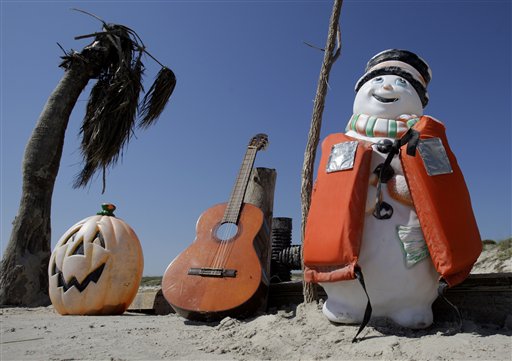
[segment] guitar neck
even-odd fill
[[[234,186],[231,193],[222,222],[225,223],[238,223],[238,219],[249,180],[250,175],[255,161],[256,154],[258,150],[256,146],[248,146],[248,148],[245,155],[240,169]]]

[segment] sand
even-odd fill
[[[60,316],[51,307],[35,308],[1,308],[1,339],[0,360],[7,360],[326,360],[512,360],[512,316],[501,329],[496,325],[478,325],[470,321],[464,321],[462,331],[451,335],[447,334],[455,325],[451,323],[436,323],[429,329],[417,331],[403,329],[385,320],[372,320],[370,324],[362,333],[363,339],[357,343],[351,342],[357,330],[357,326],[341,326],[330,323],[323,315],[318,304],[301,304],[243,321],[227,318],[217,323],[200,323],[188,321],[174,314],[159,316],[129,313],[118,316]]]
[[[466,360],[512,360],[512,315],[508,316],[502,327],[494,324],[479,324],[464,319],[461,331],[454,333],[457,324],[448,322],[436,322],[426,330],[415,331],[402,328],[384,319],[372,320],[367,328],[361,333],[362,340],[356,343],[351,342],[357,331],[358,326],[341,326],[330,323],[321,312],[321,304],[314,303],[272,310],[251,319],[241,320],[226,318],[217,323],[204,323],[192,322],[173,314],[158,316],[135,313],[126,313],[120,316],[60,316],[51,306],[38,308],[0,308],[0,360],[234,360]],[[512,272],[512,258],[498,260],[496,247],[487,246],[473,269],[473,273]]]
[[[498,257],[498,247],[493,245],[485,245],[480,256],[477,261],[473,266],[472,273],[508,273],[512,272],[512,257]]]

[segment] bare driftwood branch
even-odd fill
[[[310,205],[310,201],[313,181],[314,166],[316,154],[316,150],[318,146],[325,100],[327,92],[329,76],[332,65],[340,55],[341,43],[341,34],[339,26],[339,19],[343,0],[335,0],[334,3],[330,21],[327,43],[325,48],[324,57],[320,73],[314,105],[314,109],[304,157],[301,190],[301,200],[302,220],[301,224],[302,238],[304,242],[305,225]],[[314,302],[317,298],[316,291],[314,285],[305,282],[304,287],[304,302]],[[336,41],[337,40],[338,47],[335,51]]]

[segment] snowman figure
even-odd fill
[[[347,125],[345,134],[337,133],[327,137],[322,144],[322,157],[307,222],[304,245],[305,279],[322,285],[328,297],[323,306],[323,313],[332,322],[350,324],[363,322],[370,308],[371,315],[389,318],[401,326],[416,329],[429,327],[433,322],[432,305],[438,294],[439,280],[446,278],[451,285],[461,282],[467,275],[480,253],[481,243],[462,175],[444,137],[444,126],[439,121],[423,115],[423,109],[428,103],[427,87],[432,75],[428,64],[414,53],[405,50],[391,49],[377,54],[368,62],[365,73],[357,82],[352,116]],[[468,208],[456,223],[469,228],[464,240],[455,240],[451,236],[462,230],[445,230],[456,226],[452,220],[439,221],[435,211],[446,207],[436,199],[444,197],[452,213],[463,207]],[[457,193],[454,199],[438,195],[439,191]],[[439,129],[440,135],[435,137],[428,134],[431,128]],[[454,250],[452,255],[444,249]]]
[[[431,306],[437,295],[438,275],[431,261],[398,157],[394,157],[391,163],[393,174],[387,182],[380,185],[383,202],[390,205],[393,213],[388,219],[380,219],[374,216],[377,193],[377,174],[372,174],[368,188],[367,203],[359,263],[364,273],[365,281],[375,316],[387,316],[400,325],[411,328],[426,328],[433,322]],[[426,86],[431,74],[425,62],[416,57],[417,65],[422,65],[423,75],[411,65],[403,61],[392,60],[392,56],[404,58],[406,54],[412,64],[413,56],[403,51],[386,51],[375,56],[370,62],[367,72],[357,83],[352,117],[347,127],[346,135],[372,143],[373,152],[370,169],[374,170],[385,161],[387,154],[379,150],[381,144],[387,144],[403,136],[409,127],[423,115],[423,107],[428,101]],[[330,321],[344,323],[361,323],[366,305],[366,297],[358,281],[322,283],[328,297],[322,311]],[[419,91],[412,85],[418,84]],[[396,69],[383,71],[392,67]]]

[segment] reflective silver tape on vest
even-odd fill
[[[345,170],[352,169],[354,165],[354,163],[358,142],[356,141],[349,141],[336,144],[332,146],[331,151],[326,167],[326,172],[329,173]]]
[[[449,174],[453,172],[450,162],[445,149],[440,138],[430,138],[428,139],[423,139],[419,141],[418,148],[420,155],[422,159],[428,175],[431,176],[441,175],[445,174]]]

